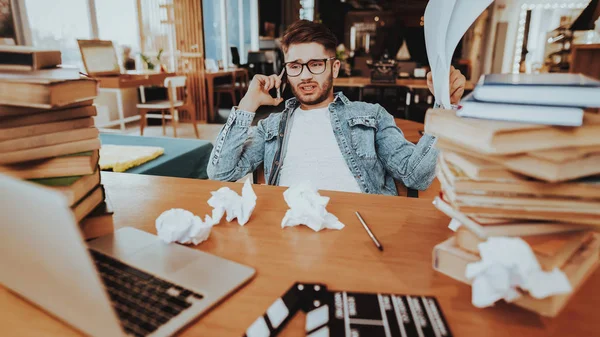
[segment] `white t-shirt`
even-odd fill
[[[279,186],[290,186],[305,181],[311,182],[313,186],[320,190],[332,190],[350,192],[361,192],[360,186],[352,174],[341,152],[333,131],[328,108],[313,109],[307,111],[297,108],[293,115],[293,121],[289,135],[287,148],[280,175]]]

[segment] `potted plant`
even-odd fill
[[[148,70],[155,70],[157,64],[160,68],[158,69],[162,72],[166,72],[166,67],[165,65],[161,63],[161,57],[164,50],[164,49],[161,48],[158,53],[156,57],[156,61],[155,61],[150,57],[141,53],[140,54],[140,55]]]

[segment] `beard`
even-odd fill
[[[330,72],[329,77],[324,81],[322,85],[315,81],[310,81],[302,82],[295,86],[291,86],[292,91],[294,95],[301,104],[306,105],[315,105],[320,103],[324,101],[328,98],[330,94],[333,89],[333,72]],[[302,93],[302,91],[298,87],[304,84],[309,84],[309,83],[317,86],[316,92],[307,95]]]

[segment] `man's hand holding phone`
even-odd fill
[[[269,91],[274,88],[278,89],[281,88],[283,83],[282,78],[284,75],[284,71],[279,75],[273,75],[267,76],[258,74],[254,76],[248,88],[247,92],[240,102],[238,108],[245,111],[254,112],[262,105],[268,105],[277,106],[284,100],[279,93],[276,98],[275,98],[270,95]]]

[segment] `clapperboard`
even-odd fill
[[[277,299],[247,330],[244,337],[267,337],[276,336],[285,326],[290,319],[300,310],[306,312],[306,322],[305,329],[307,337],[453,337],[437,301],[434,297],[334,291],[330,291],[322,284],[295,283],[282,297]]]

